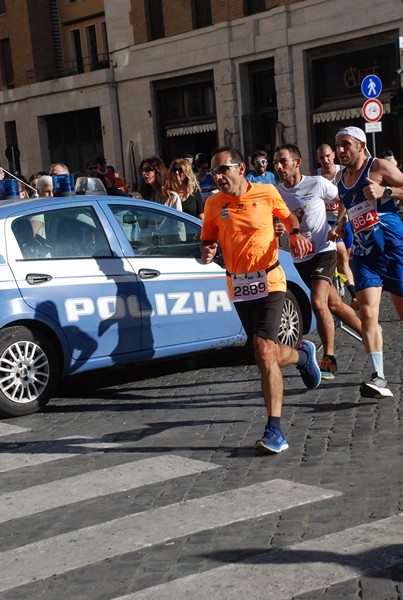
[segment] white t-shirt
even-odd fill
[[[328,222],[333,225],[337,219],[339,206],[338,202],[326,202],[326,213]],[[334,177],[330,180],[336,187],[337,185],[336,180],[339,173],[342,169],[341,165],[335,163],[335,172]],[[316,170],[316,175],[322,176],[322,171],[321,167]]]
[[[335,164],[335,173],[332,179],[328,181],[330,181],[335,185],[337,185],[336,181],[337,177],[337,175],[342,168],[341,165],[337,164]],[[316,175],[321,176],[322,176],[322,169],[321,167],[316,170]]]
[[[290,188],[286,188],[283,183],[279,183],[277,188],[291,212],[296,215],[300,224],[301,233],[311,241],[314,248],[313,252],[302,258],[293,258],[294,262],[303,262],[312,258],[313,254],[337,249],[336,244],[327,239],[329,227],[326,217],[325,203],[331,202],[337,195],[337,188],[328,180],[320,176],[302,176],[301,181],[295,186]]]

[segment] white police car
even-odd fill
[[[8,417],[33,413],[47,403],[61,377],[123,363],[133,363],[199,351],[243,344],[246,336],[227,294],[225,271],[216,262],[206,265],[201,264],[199,249],[200,220],[166,207],[139,199],[105,196],[73,196],[69,197],[2,202],[0,206],[0,282],[2,299],[0,317],[0,413]],[[287,253],[280,249],[280,260],[286,271],[289,288],[279,338],[293,346],[314,326],[307,289],[300,279]]]

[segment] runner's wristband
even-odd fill
[[[300,233],[300,229],[298,228],[293,228],[291,233],[290,235],[294,234],[298,234]]]

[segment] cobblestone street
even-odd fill
[[[401,427],[402,329],[386,294],[382,303],[386,375],[395,397],[380,401],[359,397],[359,382],[370,373],[361,344],[342,331],[337,330],[337,353],[340,375],[313,391],[306,391],[294,366],[285,369],[285,397],[282,424],[290,449],[278,456],[255,456],[254,445],[266,422],[257,370],[248,354],[240,350],[77,377],[66,382],[42,413],[0,422],[1,448],[1,557],[0,596],[2,600],[70,599],[80,600],[208,598],[212,599],[293,598],[300,600],[397,600],[403,597],[403,556]]]

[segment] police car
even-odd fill
[[[3,201],[0,206],[0,282],[2,299],[0,318],[0,413],[8,417],[34,413],[48,402],[62,377],[124,363],[132,363],[243,344],[246,336],[228,296],[224,269],[216,261],[208,265],[201,264],[199,246],[201,222],[197,219],[164,206],[137,198],[114,197],[102,195]],[[288,290],[280,334],[280,340],[294,346],[314,325],[309,300],[309,293],[292,264],[289,254],[280,249],[280,260],[287,273]]]

